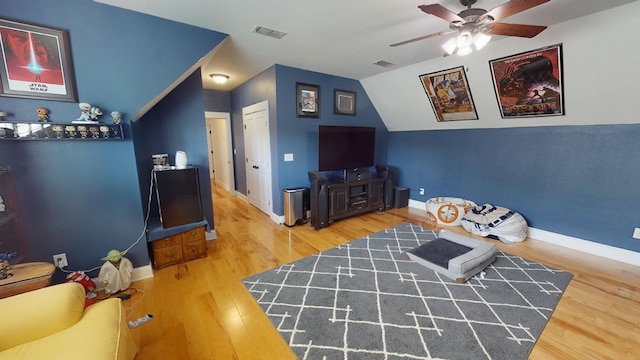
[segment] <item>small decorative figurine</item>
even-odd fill
[[[100,131],[102,134],[103,138],[108,139],[110,136],[110,130],[108,126],[103,125],[101,126],[100,127]]]
[[[103,114],[100,108],[96,107],[91,107],[90,112],[90,119],[93,121],[98,122],[100,116],[104,115]]]
[[[41,107],[40,107],[36,109],[37,117],[38,121],[41,122],[49,122],[49,118],[48,113],[49,113],[48,109]]]
[[[105,257],[100,260],[106,261],[101,268],[98,277],[98,281],[104,285],[104,292],[108,295],[125,290],[130,286],[133,267],[131,261],[124,257],[128,250],[121,252],[115,249],[109,251],[106,257]]]
[[[83,125],[79,125],[78,127],[77,125],[77,129],[80,134],[81,138],[87,138],[88,134],[88,130],[87,127]]]
[[[92,138],[99,138],[100,135],[99,128],[98,126],[92,126],[88,128],[91,134]],[[102,126],[99,127],[102,128]]]
[[[122,113],[118,111],[112,111],[111,114],[113,121],[114,124],[120,124],[120,123],[122,119]]]
[[[81,114],[79,118],[76,120],[85,121],[89,121],[91,116],[91,105],[87,103],[79,103],[79,107],[81,110]]]
[[[53,125],[52,128],[54,135],[57,138],[63,138],[64,134],[64,129],[62,125]]]
[[[10,268],[10,265],[8,261],[4,260],[2,261],[0,261],[0,280],[2,280],[8,278],[12,276],[12,274],[8,272]]]
[[[7,213],[7,209],[2,196],[0,196],[0,218],[5,216]]]

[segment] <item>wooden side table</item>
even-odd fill
[[[12,265],[9,271],[12,275],[11,277],[1,280],[0,281],[0,298],[3,298],[34,290],[48,286],[50,284],[52,275],[55,271],[55,267],[53,264],[44,262],[31,262]]]

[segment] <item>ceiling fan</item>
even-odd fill
[[[439,4],[423,5],[417,6],[425,13],[436,16],[449,22],[450,29],[392,44],[390,46],[394,47],[438,36],[446,35],[459,31],[459,36],[442,45],[446,52],[445,56],[454,54],[463,55],[470,53],[472,43],[478,50],[489,41],[491,35],[513,36],[531,38],[537,35],[544,30],[547,26],[502,23],[498,21],[547,2],[551,0],[511,0],[488,11],[480,8],[471,8],[478,0],[460,0],[461,4],[468,8],[457,14]]]

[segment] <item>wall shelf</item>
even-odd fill
[[[0,140],[89,140],[120,140],[124,138],[121,124],[91,123],[72,123],[34,122],[12,122],[2,121],[0,124]]]

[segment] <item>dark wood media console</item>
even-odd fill
[[[311,225],[317,230],[329,226],[332,221],[372,211],[385,211],[392,206],[393,189],[390,169],[385,166],[376,166],[374,170],[343,171],[341,176],[335,176],[335,172],[309,172],[310,190]]]

